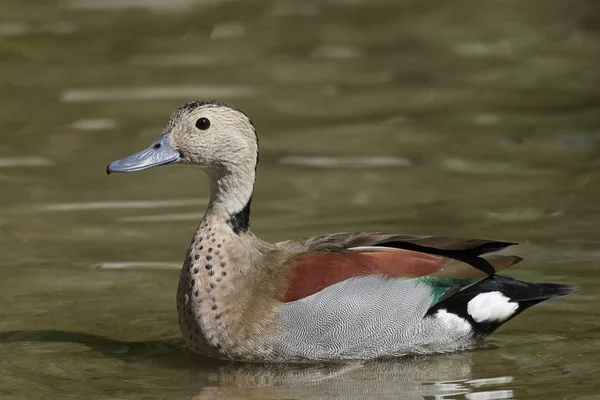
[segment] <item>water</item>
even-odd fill
[[[415,1],[320,1],[308,2],[187,0],[53,1],[4,2],[0,9],[0,398],[73,398],[108,399],[195,398],[200,399],[455,398],[482,399],[598,398],[600,259],[600,173],[600,69],[600,6],[593,0]],[[156,139],[173,108],[193,98],[215,98],[235,104],[251,115],[260,135],[261,157],[252,218],[254,232],[268,240],[348,230],[385,231],[521,241],[517,252],[528,259],[509,273],[517,278],[579,285],[581,289],[568,297],[541,304],[499,329],[481,349],[464,353],[355,364],[284,366],[224,363],[197,358],[184,349],[178,330],[174,300],[179,266],[208,196],[206,179],[194,168],[170,167],[107,178],[103,171],[108,162],[144,148]]]

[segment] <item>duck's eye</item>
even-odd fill
[[[204,117],[197,119],[195,126],[199,129],[202,130],[207,130],[210,126],[211,125],[210,120]]]

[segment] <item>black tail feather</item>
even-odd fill
[[[472,326],[476,335],[482,337],[487,336],[503,324],[530,307],[541,302],[554,297],[567,295],[578,288],[569,285],[546,283],[533,283],[521,281],[508,277],[493,275],[450,296],[429,309],[427,315],[433,315],[439,310],[445,310],[466,319]],[[518,303],[518,308],[509,316],[503,320],[478,321],[470,314],[468,308],[469,302],[479,295],[490,292],[500,292],[512,303]]]

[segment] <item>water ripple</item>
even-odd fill
[[[150,215],[137,216],[123,217],[117,219],[117,222],[157,222],[180,221],[186,221],[190,220],[197,221],[201,219],[205,215],[202,213],[181,213],[177,214]]]
[[[278,163],[283,164],[303,166],[319,168],[354,167],[379,167],[402,166],[408,166],[412,165],[412,161],[406,158],[397,156],[338,156],[284,156],[278,160]]]
[[[181,263],[177,263],[145,261],[122,261],[120,262],[105,262],[93,264],[90,268],[103,269],[181,269]]]
[[[95,119],[83,119],[77,120],[66,126],[72,129],[87,131],[94,131],[114,129],[117,125],[115,119],[105,118],[99,118]]]
[[[161,87],[127,88],[91,89],[68,89],[61,93],[60,97],[60,101],[68,103],[75,103],[124,100],[134,101],[139,100],[172,99],[207,98],[242,98],[255,97],[262,93],[262,90],[254,87],[234,86],[165,86]]]
[[[171,200],[153,200],[131,201],[106,201],[92,202],[70,203],[53,203],[36,206],[32,209],[36,211],[58,212],[81,211],[99,210],[110,209],[143,209],[154,208],[181,207],[197,205],[204,205],[208,203],[208,199],[173,199]]]
[[[29,157],[16,157],[0,158],[0,168],[23,167],[38,167],[49,166],[54,165],[52,161],[46,158],[42,157],[31,156]]]
[[[513,381],[513,377],[511,376],[503,376],[501,377],[483,378],[479,379],[475,379],[467,381],[466,383],[474,387],[480,387],[486,385],[495,385],[500,384],[509,383]]]
[[[184,53],[172,53],[170,54],[145,54],[135,55],[130,58],[129,63],[135,65],[166,67],[194,67],[217,66],[233,65],[245,62],[243,55],[236,55],[235,57],[225,54],[206,54]]]
[[[476,392],[465,394],[465,398],[472,400],[492,400],[509,399],[514,398],[513,390],[498,390],[496,391]]]
[[[29,24],[22,22],[12,22],[0,23],[0,36],[20,36],[36,34],[43,34],[47,33],[55,35],[65,35],[73,33],[78,30],[78,26],[62,21],[57,21],[44,24]]]
[[[110,10],[133,9],[144,9],[167,10],[183,11],[199,5],[208,5],[221,3],[226,0],[171,0],[167,1],[161,0],[70,0],[64,3],[64,8],[91,10]]]

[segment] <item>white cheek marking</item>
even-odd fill
[[[470,300],[467,307],[467,311],[473,318],[476,322],[491,321],[503,321],[507,319],[516,312],[519,306],[517,302],[511,302],[510,299],[497,290],[492,292],[482,293]]]
[[[450,313],[443,309],[440,309],[435,315],[437,319],[441,322],[446,329],[450,331],[465,333],[471,331],[471,325],[464,319],[455,314]]]

